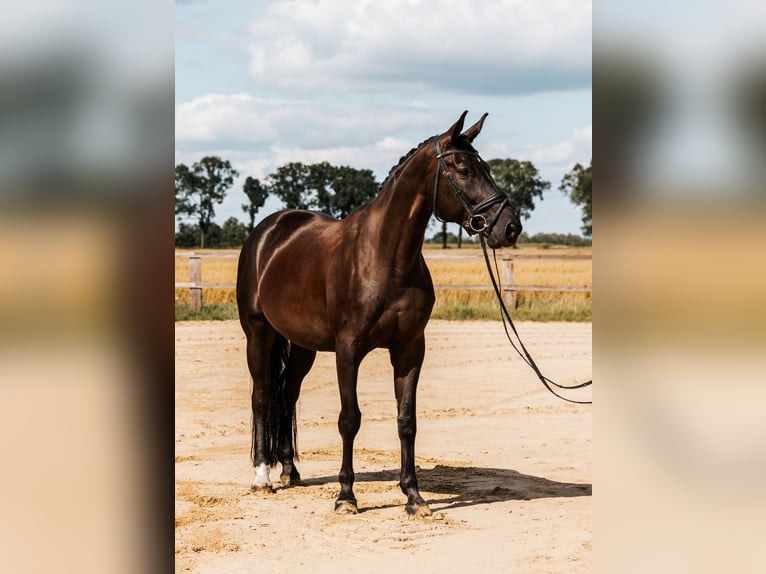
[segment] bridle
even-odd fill
[[[462,189],[458,186],[452,173],[448,170],[443,158],[447,156],[461,154],[479,157],[478,152],[455,149],[442,152],[440,148],[440,135],[437,135],[434,140],[435,153],[438,164],[435,176],[433,199],[433,214],[441,223],[446,222],[439,217],[436,211],[438,196],[440,174],[445,177],[454,195],[463,205],[465,216],[462,225],[470,235],[475,234],[487,237],[497,222],[504,207],[510,203],[506,194],[498,189],[491,177],[487,174],[495,190],[493,195],[472,206],[468,202]],[[500,204],[493,218],[489,221],[484,213],[495,204]]]

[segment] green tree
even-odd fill
[[[269,192],[277,196],[288,209],[311,209],[313,196],[311,187],[309,167],[299,162],[291,162],[279,167],[274,173],[269,175],[268,188]]]
[[[336,218],[341,219],[346,217],[359,207],[374,198],[378,194],[379,185],[371,170],[364,169],[360,170],[348,166],[332,167],[331,180],[332,194],[327,205],[318,205],[319,209]]]
[[[200,247],[204,249],[211,226],[212,219],[215,215],[215,204],[221,204],[228,189],[233,184],[233,178],[239,175],[237,171],[233,169],[228,161],[216,156],[206,156],[189,168],[184,164],[178,164],[175,169],[175,212],[179,219],[187,218],[195,219],[200,231]]]
[[[564,176],[559,189],[568,195],[572,203],[581,206],[583,211],[582,222],[583,224],[582,229],[584,234],[590,238],[592,235],[592,159],[587,168],[578,163]]]
[[[249,231],[247,225],[241,222],[235,217],[229,217],[223,224],[221,228],[220,247],[240,247],[247,238]]]
[[[211,222],[208,229],[206,236],[206,245],[209,247],[221,247],[222,230],[221,226],[214,222]]]
[[[527,232],[522,232],[518,239],[518,243],[523,244],[536,243],[546,245],[586,246],[592,246],[592,240],[573,234],[549,233],[538,233],[528,237]]]
[[[528,219],[534,207],[535,198],[542,198],[543,192],[551,187],[550,182],[540,178],[537,170],[531,162],[512,159],[493,159],[487,162],[491,168],[492,176],[499,188],[507,194],[512,207],[521,217]]]
[[[435,233],[431,238],[426,240],[426,243],[436,244],[440,243],[444,249],[448,244],[457,243],[459,238],[453,233],[443,229],[440,231]]]
[[[306,165],[307,175],[307,190],[309,197],[309,202],[310,208],[331,215],[331,208],[333,193],[332,184],[335,168],[327,161],[314,164]]]
[[[183,222],[179,224],[179,228],[175,235],[175,247],[188,248],[197,247],[199,240],[199,229],[197,225],[184,223]]]
[[[242,208],[249,218],[248,231],[252,232],[255,224],[255,216],[259,210],[264,205],[269,192],[267,188],[256,178],[248,176],[243,185],[243,191],[249,200],[249,204],[242,204]]]
[[[269,178],[268,191],[280,198],[287,208],[318,210],[336,218],[343,218],[375,196],[379,186],[370,170],[360,170],[346,166],[336,167],[327,162],[308,165],[294,162],[280,167]]]

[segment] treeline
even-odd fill
[[[280,199],[285,208],[317,210],[336,218],[343,218],[375,196],[379,186],[371,170],[361,170],[346,166],[333,166],[328,162],[306,165],[299,162],[292,162],[280,167],[263,182],[256,178],[247,177],[242,189],[249,201],[240,207],[248,215],[249,223],[246,227],[248,233],[253,229],[257,213],[263,206],[268,196],[272,195]],[[197,246],[203,247],[215,247],[216,233],[220,232],[221,241],[230,242],[240,231],[234,232],[236,218],[231,218],[220,228],[213,221],[216,204],[221,204],[239,171],[233,169],[228,161],[215,156],[207,156],[190,166],[178,164],[175,169],[175,212],[180,224],[176,244],[180,246],[179,241],[187,242],[194,226],[198,235]],[[227,224],[232,233],[226,233]]]
[[[530,244],[555,245],[572,246],[577,247],[592,246],[592,239],[573,234],[547,233],[539,233],[529,236],[523,231],[516,242],[519,244]]]
[[[322,212],[336,218],[343,218],[376,196],[380,185],[370,170],[361,170],[346,166],[334,166],[328,162],[306,165],[299,162],[291,162],[280,167],[263,181],[248,176],[241,187],[249,202],[240,206],[249,219],[246,224],[231,216],[221,227],[213,221],[216,205],[221,204],[239,173],[228,161],[216,156],[207,156],[189,166],[182,163],[175,166],[175,211],[179,224],[176,236],[176,247],[239,247],[255,225],[256,216],[269,196],[277,197],[285,208],[308,209]],[[542,199],[543,192],[550,189],[551,183],[541,178],[532,162],[510,159],[493,159],[488,162],[498,188],[507,194],[510,202],[523,219],[529,218],[537,198]],[[592,234],[591,185],[591,166],[585,167],[577,164],[563,179],[558,189],[583,208],[583,232],[588,236]],[[465,240],[447,232],[446,223],[438,236],[441,243]],[[541,234],[556,237],[555,242],[574,240],[560,234]]]
[[[526,232],[522,232],[517,241],[518,244],[539,244],[544,246],[549,245],[576,246],[574,247],[592,246],[592,239],[573,234],[547,233],[539,233],[529,236]],[[463,236],[460,238],[452,232],[447,232],[446,245],[456,245],[460,243],[464,243],[473,244],[478,242],[475,238]],[[433,244],[444,244],[444,231],[439,231],[425,241],[426,243]]]
[[[246,224],[242,223],[236,217],[229,217],[221,227],[212,221],[206,234],[205,242],[205,246],[209,248],[236,248],[241,247],[251,231]],[[194,248],[200,246],[200,230],[197,224],[180,223],[178,230],[175,235],[175,246],[181,248]]]

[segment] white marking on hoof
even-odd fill
[[[255,490],[260,490],[266,487],[271,487],[270,473],[270,469],[268,465],[264,463],[262,463],[256,467],[256,475],[252,487]]]

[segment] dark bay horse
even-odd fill
[[[410,151],[388,175],[377,197],[341,221],[310,211],[286,210],[269,215],[256,227],[244,245],[239,260],[236,290],[240,321],[247,338],[247,360],[252,380],[254,490],[272,492],[268,469],[277,462],[282,464],[281,481],[284,486],[300,484],[300,476],[295,466],[295,407],[302,381],[313,364],[317,350],[335,352],[341,406],[338,421],[343,453],[339,479],[341,490],[334,507],[337,513],[357,513],[357,504],[353,491],[353,443],[362,419],[357,398],[357,378],[361,360],[374,348],[388,349],[393,370],[401,460],[400,488],[407,497],[406,510],[411,515],[426,516],[432,513],[419,492],[415,471],[416,390],[425,350],[424,331],[435,300],[433,284],[422,254],[424,235],[432,213],[442,220],[462,224],[470,234],[481,233],[491,247],[514,245],[522,226],[503,192],[494,183],[488,167],[471,145],[481,129],[487,114],[463,133],[465,111],[452,127]]]

